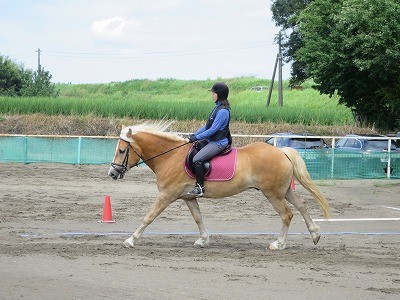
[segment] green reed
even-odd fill
[[[105,84],[87,84],[71,85],[65,84],[59,85],[60,93],[59,98],[50,98],[38,97],[28,98],[0,97],[0,114],[26,114],[41,113],[51,115],[95,115],[103,117],[134,118],[190,120],[194,119],[205,120],[214,105],[208,90],[216,80],[205,80],[201,81],[189,80],[161,79],[156,81],[144,80],[135,80]],[[224,79],[231,89],[229,99],[232,107],[231,114],[233,120],[255,123],[268,121],[277,122],[330,125],[353,124],[351,111],[347,108],[338,104],[337,96],[330,98],[325,95],[321,95],[310,87],[306,88],[302,91],[288,89],[286,81],[283,95],[284,107],[277,107],[277,91],[274,87],[270,106],[266,107],[268,90],[257,92],[249,90],[253,86],[269,86],[269,81],[264,79],[246,78]]]

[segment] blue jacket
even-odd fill
[[[220,109],[216,115],[214,120],[210,128],[206,130],[206,125],[205,125],[199,129],[199,130],[194,133],[197,139],[200,140],[205,139],[209,142],[211,142],[223,147],[228,145],[229,142],[227,137],[217,141],[213,141],[209,138],[213,135],[218,131],[223,129],[229,124],[230,116],[228,109]],[[222,104],[221,102],[217,102],[213,110],[213,112]]]

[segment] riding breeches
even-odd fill
[[[210,160],[210,159],[218,154],[226,148],[224,146],[220,146],[213,143],[209,143],[204,147],[194,156],[193,161],[194,163],[199,162],[204,162]]]

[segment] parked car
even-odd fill
[[[388,149],[389,144],[388,139],[381,139],[383,138],[389,138],[382,135],[367,135],[363,136],[357,135],[346,135],[345,137],[338,140],[335,144],[335,162],[337,173],[335,177],[340,177],[340,173],[352,168],[354,174],[364,178],[370,178],[387,177],[389,158],[390,157],[390,173],[392,177],[396,177],[400,176],[400,149],[395,140],[392,140],[390,146],[390,155]]]
[[[279,148],[284,147],[290,147],[296,149],[302,157],[306,163],[308,171],[313,179],[321,179],[330,177],[331,171],[331,150],[323,138],[315,137],[310,137],[306,134],[284,133],[275,133],[275,137],[267,138],[266,143],[274,145]]]
[[[261,92],[261,91],[269,89],[269,87],[265,86],[254,86],[249,89],[252,91],[254,91]]]
[[[324,139],[316,137],[309,137],[305,134],[283,133],[277,133],[273,135],[278,137],[272,137],[267,139],[266,142],[272,145],[275,145],[275,138],[276,140],[276,147],[289,147],[297,149],[315,149],[328,148],[326,141]]]
[[[368,135],[364,136],[356,135],[346,135],[345,137],[338,140],[335,144],[335,148],[343,150],[359,152],[388,152],[388,139],[376,139],[379,138],[387,138],[386,136],[380,135]],[[400,151],[399,146],[393,139],[391,142],[390,150],[395,152]]]

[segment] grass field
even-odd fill
[[[22,98],[0,97],[0,114],[5,115],[39,113],[49,115],[92,115],[102,117],[157,119],[165,118],[179,120],[205,120],[214,105],[208,90],[216,80],[205,80],[199,81],[189,80],[161,79],[154,81],[144,79],[104,84],[59,84],[60,96],[56,98]],[[230,88],[231,117],[233,121],[241,121],[249,123],[274,122],[283,122],[291,124],[318,125],[350,125],[354,123],[351,111],[347,108],[338,104],[338,98],[321,95],[311,87],[312,83],[308,82],[303,85],[304,90],[290,90],[288,82],[284,82],[283,107],[278,107],[276,84],[273,91],[270,107],[266,107],[268,89],[258,92],[249,89],[254,86],[269,86],[270,80],[245,77],[243,78],[223,79]]]

